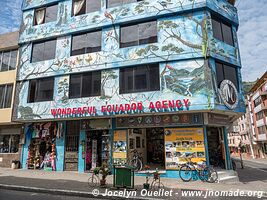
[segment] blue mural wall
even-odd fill
[[[215,58],[236,66],[241,81],[240,69],[241,65],[236,33],[238,22],[237,9],[223,0],[179,0],[157,1],[147,0],[135,3],[126,4],[122,6],[106,9],[106,2],[102,0],[102,7],[100,11],[73,17],[71,16],[72,0],[59,1],[59,6],[57,21],[39,25],[33,27],[34,9],[35,8],[58,1],[52,0],[25,0],[23,6],[23,22],[20,35],[21,53],[20,67],[17,77],[18,81],[15,114],[15,119],[22,120],[54,119],[56,117],[61,117],[71,118],[75,117],[98,116],[120,114],[135,114],[132,113],[101,112],[102,106],[138,103],[142,103],[143,110],[139,113],[148,113],[152,111],[149,107],[150,102],[177,100],[181,101],[182,106],[178,106],[174,109],[159,109],[155,112],[175,112],[181,110],[207,110],[216,109],[224,111],[229,109],[222,103],[219,94],[216,79]],[[160,90],[158,91],[129,94],[119,94],[119,69],[128,66],[153,62],[160,62]],[[146,19],[157,19],[158,42],[156,43],[124,48],[119,48],[120,24],[128,22],[140,21]],[[97,97],[72,99],[68,98],[70,74],[74,73],[101,70],[101,95]],[[102,27],[102,50],[98,52],[74,56],[70,56],[71,46],[71,34],[88,30],[92,30]],[[29,84],[29,80],[48,76],[55,76],[54,101],[49,102],[27,103]],[[220,13],[220,15],[233,24],[234,47],[213,38],[211,18],[211,12]],[[42,40],[57,37],[57,46],[55,59],[31,63],[31,55],[32,45],[31,41]],[[97,112],[84,114],[77,113],[69,115],[61,115],[62,111],[54,110],[58,108],[79,108],[86,106],[94,107]],[[233,112],[243,112],[244,101],[241,88],[239,94],[239,105]],[[57,115],[51,114],[51,109],[57,113]],[[199,10],[191,12],[193,8]]]

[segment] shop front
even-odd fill
[[[35,123],[25,124],[25,131],[23,137],[24,137],[21,161],[23,169],[27,169],[40,170],[40,169],[50,171],[54,171],[62,169],[62,150],[64,146],[64,122],[43,122],[41,123]]]
[[[162,171],[164,177],[178,177],[179,165],[185,163],[189,157],[195,162],[204,162],[226,169],[230,169],[229,160],[230,160],[225,128],[222,123],[228,123],[227,121],[221,122],[222,117],[228,117],[220,115],[213,114],[182,112],[184,113],[172,114],[164,113],[160,114],[128,116],[122,116],[106,118],[100,118],[55,122],[32,123],[27,125],[26,137],[26,141],[24,145],[24,152],[23,167],[27,169],[39,169],[59,171],[70,171],[87,172],[106,163],[112,168],[114,164],[129,164],[137,155],[141,162],[142,166],[137,174],[144,175],[145,166],[153,170],[157,169]],[[217,117],[219,122],[214,119]]]
[[[8,126],[2,125],[0,128],[0,167],[11,167],[12,162],[16,161],[16,162],[20,160],[20,155],[21,145],[22,141],[20,137],[21,135],[21,127],[20,125],[16,125]]]

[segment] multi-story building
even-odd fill
[[[46,156],[57,162],[50,163],[55,170],[76,170],[83,172],[107,162],[111,165],[115,163],[123,163],[132,158],[134,149],[141,154],[143,163],[147,163],[153,168],[165,169],[167,177],[177,177],[178,164],[185,161],[184,156],[192,155],[194,161],[203,161],[213,164],[217,158],[222,159],[227,169],[231,168],[227,139],[226,126],[240,114],[245,111],[241,82],[241,67],[237,36],[238,16],[232,1],[220,0],[170,0],[166,1],[138,0],[43,0],[25,0],[23,4],[23,18],[19,41],[21,48],[20,67],[17,78],[16,109],[13,120],[25,123],[25,142],[22,159],[23,168],[38,168]]]
[[[0,35],[0,167],[10,167],[12,160],[20,161],[20,142],[21,124],[11,122],[13,103],[13,99],[15,92],[16,77],[16,73],[18,57],[18,42],[19,32],[13,32]]]
[[[233,127],[229,133],[228,134],[228,142],[230,150],[231,151],[237,156],[241,153],[246,157],[249,158],[254,158],[254,152],[252,147],[253,145],[251,131],[250,127],[249,118],[248,106],[246,106],[246,110],[247,110],[246,114],[243,115],[234,122],[233,123]]]
[[[267,72],[265,72],[263,76],[257,81],[250,91],[250,94],[248,98],[249,104],[250,121],[251,123],[252,129],[253,145],[255,153],[255,156],[259,158],[266,158],[267,156],[267,102]]]

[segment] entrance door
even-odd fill
[[[164,152],[165,147],[164,142],[164,129],[162,128],[148,128],[150,129],[146,129],[147,150],[147,162],[151,168],[156,169],[156,168],[160,169],[164,169],[165,167],[165,159]]]
[[[93,169],[96,167],[100,167],[103,163],[109,163],[110,145],[110,135],[109,135],[107,130],[96,130],[94,131],[87,131],[86,134],[86,158],[85,167],[86,171]]]
[[[209,127],[207,128],[208,144],[208,150],[209,154],[210,164],[216,167],[219,167],[225,169],[226,164],[224,163],[226,162],[225,158],[226,158],[225,154],[225,150],[223,137],[223,133],[222,128],[216,127]]]
[[[65,139],[66,144],[65,145],[65,170],[68,171],[77,171],[78,169],[78,153],[79,143],[80,125],[80,121],[71,121],[67,122],[67,131]]]

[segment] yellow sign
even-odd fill
[[[190,157],[192,162],[201,162],[205,161],[205,152],[204,137],[203,128],[166,128],[165,131],[165,143],[166,169],[177,169],[179,168],[179,164],[182,164],[190,160]]]
[[[117,164],[126,162],[127,156],[127,148],[126,150],[127,144],[126,136],[127,134],[127,130],[118,130],[114,132],[113,149],[113,155],[114,163]]]

